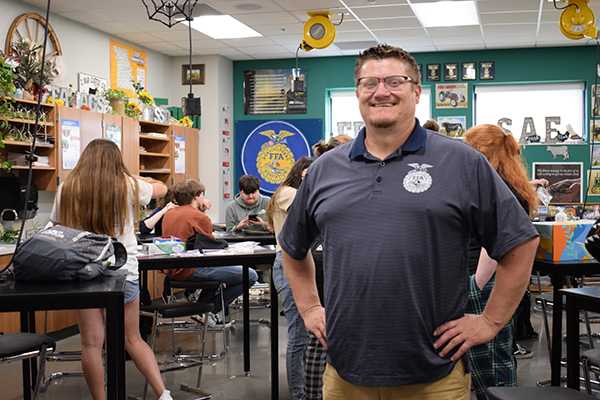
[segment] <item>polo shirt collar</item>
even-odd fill
[[[389,156],[399,155],[403,152],[413,152],[418,150],[425,145],[427,135],[427,131],[420,125],[419,120],[415,118],[416,123],[415,127],[403,145]],[[350,150],[349,157],[351,160],[361,156],[366,156],[367,152],[365,144],[366,131],[364,126],[360,131]]]

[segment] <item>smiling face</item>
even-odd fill
[[[396,58],[384,58],[382,59],[370,59],[363,64],[357,78],[370,77],[380,78],[381,80],[375,92],[366,92],[359,83],[356,91],[360,111],[368,131],[372,129],[398,129],[403,130],[414,125],[415,108],[420,99],[421,85],[406,82],[394,91],[389,91],[383,83],[383,79],[390,76],[401,75],[411,77],[411,69],[402,61]]]

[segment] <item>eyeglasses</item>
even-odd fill
[[[358,85],[360,85],[365,92],[375,92],[378,88],[381,81],[383,81],[386,88],[390,91],[399,91],[401,86],[405,83],[410,82],[408,83],[418,84],[413,79],[407,76],[399,75],[394,76],[390,76],[385,78],[369,77],[365,77],[358,79]]]

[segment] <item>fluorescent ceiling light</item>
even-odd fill
[[[412,3],[411,7],[425,28],[434,27],[447,27],[456,26],[479,25],[479,20],[476,7],[474,1],[442,1],[430,3]]]
[[[237,38],[260,37],[262,35],[239,21],[228,15],[205,15],[203,16],[195,17],[191,23],[191,28],[196,30],[214,39],[232,39]],[[187,24],[187,20],[183,23]]]

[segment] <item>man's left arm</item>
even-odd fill
[[[495,284],[483,314],[479,315],[473,315],[467,314],[456,320],[446,322],[434,331],[434,336],[441,336],[433,343],[436,349],[441,349],[439,356],[444,357],[454,349],[459,348],[451,358],[452,362],[458,360],[470,347],[490,341],[512,317],[521,299],[529,281],[535,254],[539,241],[539,237],[534,237],[517,246],[504,255],[498,264]]]

